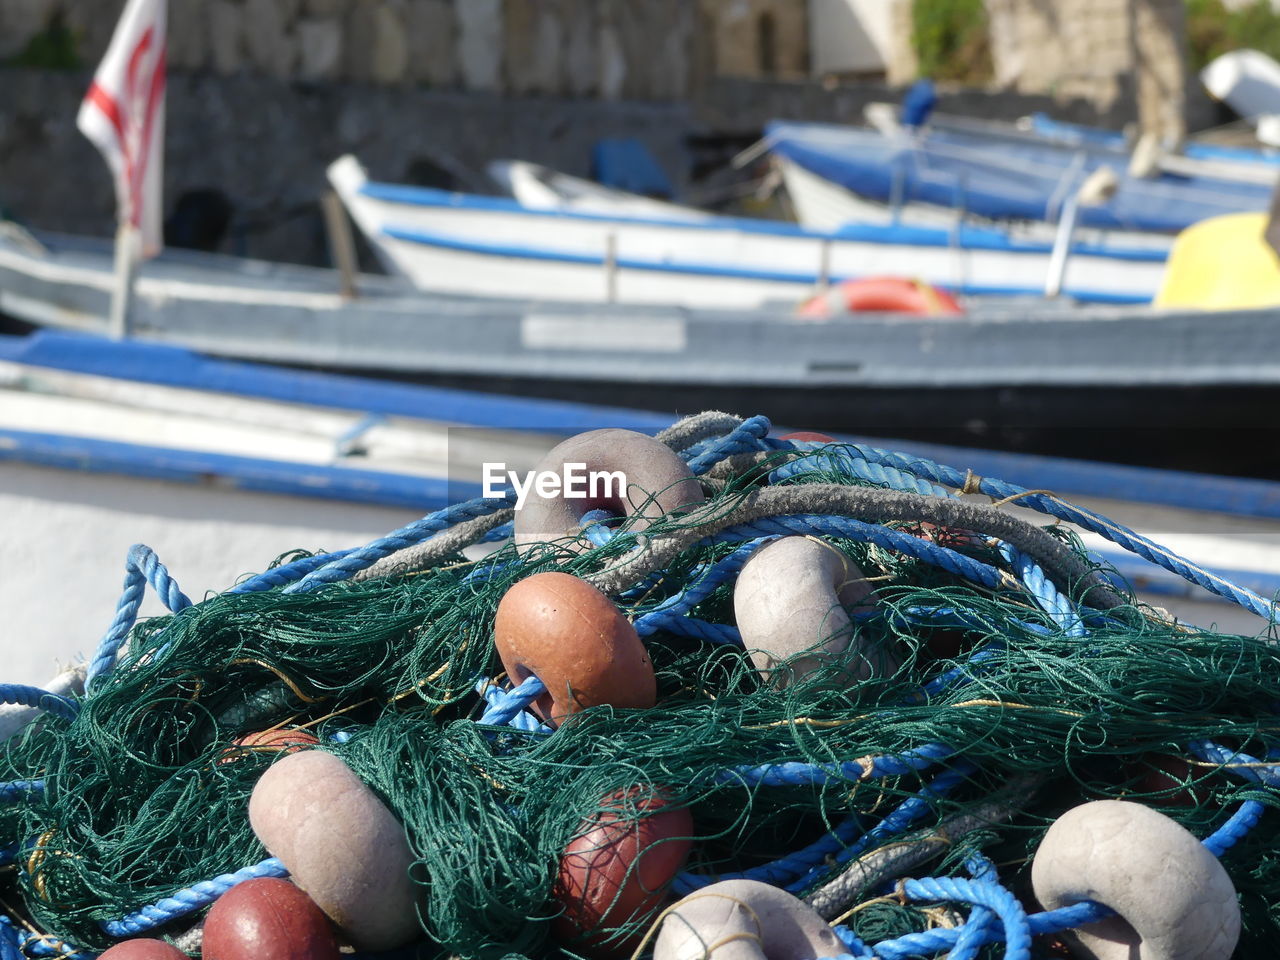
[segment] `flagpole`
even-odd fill
[[[140,250],[140,235],[138,230],[127,221],[122,221],[118,227],[115,244],[115,264],[108,332],[111,337],[120,340],[127,339],[130,333],[129,317],[132,304],[134,283]]]

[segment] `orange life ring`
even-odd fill
[[[797,310],[798,316],[825,317],[844,312],[864,312],[875,311],[909,313],[919,315],[961,315],[964,311],[954,297],[946,291],[922,281],[890,276],[881,276],[844,281],[804,302]]]

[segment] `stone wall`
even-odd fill
[[[346,151],[356,154],[376,178],[492,192],[483,167],[494,158],[530,159],[583,175],[589,174],[592,147],[600,137],[636,137],[643,141],[680,187],[688,167],[686,137],[693,126],[689,108],[683,104],[611,103],[533,98],[514,100],[493,95],[354,84],[296,83],[265,77],[174,74],[169,82],[166,141],[165,194],[167,212],[184,192],[212,188],[227,194],[234,212],[227,252],[295,262],[326,263],[325,239],[317,199],[326,188],[324,167]],[[52,230],[108,236],[113,232],[114,195],[105,163],[74,125],[89,74],[11,69],[0,70],[0,205],[30,225]]]
[[[808,70],[807,0],[531,0],[170,0],[170,59],[174,70],[317,81],[428,86],[437,89],[613,99],[669,100],[690,97],[696,85],[716,76],[801,76]],[[33,37],[59,23],[70,31],[82,65],[96,64],[104,50],[124,0],[0,0],[0,59],[20,53]]]
[[[1049,94],[1062,99],[1085,99],[1104,113],[1129,102],[1143,128],[1177,141],[1184,131],[1188,95],[1202,111],[1204,99],[1195,77],[1188,75],[1185,53],[1185,8],[1180,0],[1002,0],[985,0],[990,26],[996,87],[1032,94]]]

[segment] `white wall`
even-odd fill
[[[816,75],[831,73],[885,71],[893,58],[892,19],[895,0],[810,0],[810,46],[811,72]]]
[[[274,558],[291,549],[334,550],[358,546],[418,518],[415,511],[252,493],[209,485],[189,485],[0,462],[0,525],[5,543],[0,555],[0,612],[5,630],[0,636],[0,682],[41,684],[55,674],[55,666],[91,656],[113,617],[124,580],[124,563],[129,546],[141,542],[153,548],[186,594],[197,603],[207,592],[227,589],[243,574],[261,572]],[[164,612],[149,589],[142,616]]]

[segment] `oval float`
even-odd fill
[[[670,909],[659,930],[653,952],[653,960],[812,960],[816,957],[833,957],[847,953],[847,949],[824,919],[808,905],[785,891],[757,881],[740,879],[715,883],[688,895]]]
[[[598,955],[628,955],[633,951],[630,940],[604,945],[592,933],[603,928],[613,928],[644,916],[660,905],[674,876],[683,867],[691,847],[693,827],[692,816],[686,808],[672,808],[658,795],[641,796],[636,788],[611,794],[598,814],[583,821],[561,859],[554,895],[564,908],[554,927],[557,938],[573,942],[574,949],[586,949]],[[638,811],[639,816],[632,819],[628,808]]]
[[[249,803],[249,819],[254,832],[268,850],[282,861],[294,880],[345,933],[356,947],[367,950],[387,949],[409,942],[419,934],[414,885],[408,872],[414,859],[401,824],[378,798],[337,756],[318,750],[307,750],[281,758],[265,771],[254,788]]]
[[[540,678],[548,689],[531,707],[546,720],[557,720],[591,706],[607,704],[622,708],[652,708],[656,699],[656,681],[649,657],[633,626],[600,590],[580,578],[557,572],[538,573],[513,585],[500,601],[495,621],[495,643],[504,667],[514,683],[520,683],[532,674]]]
[[[515,511],[514,538],[517,547],[545,541],[555,541],[576,535],[584,513],[601,508],[632,519],[632,529],[641,530],[662,516],[706,500],[701,487],[684,461],[665,444],[641,433],[620,429],[593,430],[570,438],[549,451],[536,467],[533,475],[553,474],[564,477],[566,464],[574,464],[587,473],[620,473],[626,483],[613,483],[605,496],[604,483],[596,484],[595,494],[583,497],[543,496],[531,487],[522,506]],[[585,549],[584,543],[570,549]]]
[[[123,941],[109,948],[99,956],[99,960],[171,960],[189,960],[186,954],[172,945],[162,940],[146,938],[140,938]]]
[[[237,885],[213,903],[204,922],[201,952],[205,960],[339,960],[340,952],[332,923],[315,902],[292,882],[277,878],[258,878]]]
[[[1090,899],[1112,908],[1119,916],[1062,933],[1063,938],[1100,960],[1229,960],[1241,930],[1240,910],[1233,884],[1221,864],[1190,832],[1171,819],[1144,805],[1125,801],[1105,800],[1087,803],[1065,812],[1047,831],[1034,857],[1031,876],[1035,896],[1045,909],[1052,910]]]
[[[840,658],[852,678],[863,680],[892,668],[891,659],[872,650],[849,647],[854,629],[845,608],[865,602],[873,593],[860,570],[834,547],[804,536],[787,536],[763,546],[752,555],[741,570],[733,594],[736,621],[744,644],[760,674],[770,679],[785,661],[785,675],[779,678],[786,685]]]

